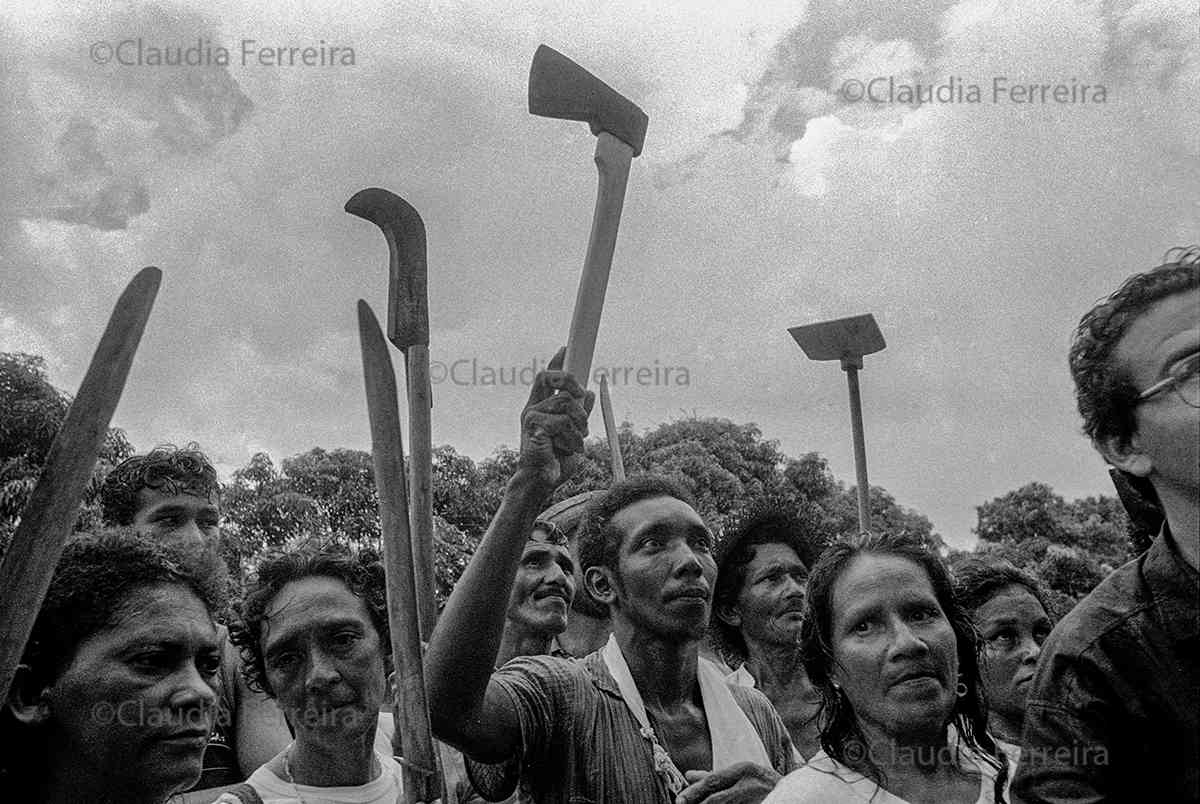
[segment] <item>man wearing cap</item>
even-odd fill
[[[569,551],[568,538],[558,523],[566,521],[572,527],[578,524],[579,515],[589,495],[585,494],[582,501],[575,503],[576,497],[553,506],[538,517],[523,550],[510,597],[496,664],[497,668],[519,656],[549,655],[571,658],[556,642],[567,627],[573,599],[577,597],[576,564]],[[516,802],[522,799],[515,792],[520,773],[519,763],[485,764],[465,758],[466,773],[472,787],[488,801]],[[468,793],[460,798],[463,803],[481,800]]]

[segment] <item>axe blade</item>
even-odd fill
[[[387,337],[398,349],[407,350],[411,345],[429,345],[429,329],[427,289],[426,232],[420,214],[403,199],[387,190],[379,188],[369,188],[360,191],[345,203],[345,211],[375,224],[381,229],[388,244],[390,259],[387,325]]]
[[[620,139],[632,148],[634,158],[642,153],[648,121],[648,115],[635,104],[571,59],[543,44],[536,50],[531,67],[529,81],[529,112],[534,115],[587,122],[595,136],[604,131]]]

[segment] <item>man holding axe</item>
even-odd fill
[[[593,396],[564,371],[561,351],[534,383],[522,420],[520,456],[500,507],[471,562],[448,601],[427,653],[430,711],[434,733],[480,763],[519,762],[522,792],[539,804],[585,800],[628,804],[717,801],[758,802],[793,765],[791,744],[784,726],[767,699],[755,690],[730,688],[697,656],[710,610],[715,567],[711,554],[711,534],[680,491],[655,477],[626,481],[589,506],[581,550],[588,589],[612,611],[614,636],[604,648],[581,661],[545,656],[519,658],[495,671],[508,600],[526,538],[545,499],[578,466]],[[588,524],[601,508],[605,522]]]

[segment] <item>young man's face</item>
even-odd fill
[[[311,576],[287,583],[270,603],[265,614],[260,645],[268,682],[279,705],[300,738],[321,742],[332,738],[373,733],[387,693],[385,650],[363,599],[354,594],[341,580],[323,576]]]
[[[1190,406],[1172,389],[1138,403],[1135,413],[1136,431],[1131,439],[1129,451],[1122,456],[1105,453],[1114,465],[1138,475],[1148,477],[1158,487],[1165,485],[1185,494],[1200,495],[1200,409]],[[1167,376],[1170,369],[1182,359],[1200,350],[1200,290],[1173,294],[1156,302],[1130,325],[1114,350],[1113,358],[1117,368],[1125,372],[1137,389],[1142,390]],[[1200,382],[1195,376],[1187,382]]]
[[[610,524],[624,535],[619,549],[617,571],[611,574],[615,600],[614,617],[622,617],[654,635],[691,639],[703,636],[709,619],[716,568],[712,552],[712,535],[698,513],[689,505],[673,497],[661,496],[640,500],[622,509],[611,518]]]
[[[797,645],[803,618],[807,570],[792,547],[783,543],[768,543],[752,546],[753,556],[745,568],[744,579],[734,604],[729,611],[722,611],[719,616],[740,629],[747,644]]]
[[[576,591],[574,576],[574,563],[566,546],[531,540],[525,546],[510,598],[507,618],[525,629],[550,636],[560,634],[566,629],[568,613]]]
[[[138,508],[132,523],[135,530],[168,546],[201,549],[215,544],[219,534],[219,511],[216,499],[184,491],[172,494],[158,489],[142,488],[138,495]]]

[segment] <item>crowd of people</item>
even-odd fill
[[[751,500],[715,535],[684,488],[664,477],[641,475],[546,506],[579,463],[593,398],[554,360],[535,380],[522,415],[519,460],[488,530],[440,614],[424,655],[429,710],[447,804],[475,801],[630,804],[1024,802],[1200,801],[1200,247],[1169,251],[1166,264],[1133,276],[1083,317],[1068,356],[1085,433],[1160,524],[1148,548],[1116,570],[1057,624],[1036,578],[983,553],[949,566],[929,545],[907,533],[868,533],[830,540],[810,514],[769,499]],[[218,804],[398,801],[406,760],[391,750],[398,720],[384,567],[371,554],[311,541],[258,559],[249,578],[235,589],[219,553],[220,487],[211,462],[191,446],[160,448],[116,466],[100,491],[107,529],[72,537],[57,567],[0,716],[0,788],[11,801]]]

